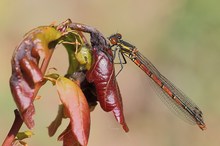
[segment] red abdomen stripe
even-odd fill
[[[167,86],[164,85],[157,76],[150,71],[145,65],[141,63],[141,61],[135,58],[136,59],[132,59],[132,61],[144,71],[157,85],[161,88],[172,98],[174,97],[174,95]]]

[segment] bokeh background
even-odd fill
[[[201,131],[198,127],[187,124],[170,112],[167,108],[160,100],[150,86],[146,75],[136,66],[130,60],[123,70],[117,78],[123,96],[125,116],[130,129],[130,133],[125,133],[120,126],[115,120],[112,114],[103,112],[99,106],[91,114],[92,119],[89,146],[173,146],[220,146],[220,95],[219,91],[220,75],[220,57],[220,23],[219,6],[220,2],[216,0],[147,0],[129,0],[125,1],[113,0],[106,1],[102,0],[67,0],[63,1],[53,0],[0,0],[0,93],[0,138],[1,144],[7,133],[13,121],[14,117],[13,111],[16,107],[10,93],[8,82],[11,72],[10,62],[11,56],[16,45],[22,40],[22,36],[31,29],[41,25],[48,25],[55,21],[59,23],[70,17],[75,22],[84,23],[95,27],[107,36],[117,32],[123,33],[124,39],[133,44],[169,79],[192,99],[203,110],[205,119],[207,126],[207,130]],[[50,139],[47,134],[47,127],[54,118],[57,111],[58,97],[54,88],[48,83],[39,93],[43,98],[35,102],[36,110],[35,121],[36,125],[33,130],[35,134],[32,138],[27,141],[30,146],[61,146],[62,142],[57,142],[57,137],[67,124],[65,120],[64,126],[60,128],[57,134]],[[60,73],[65,73],[67,66],[67,55],[63,48],[59,47],[56,51],[51,62],[50,67],[56,67]],[[27,130],[24,125],[21,130]],[[121,69],[117,65],[115,69]]]

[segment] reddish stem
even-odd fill
[[[46,70],[51,58],[54,51],[54,48],[50,48],[49,51],[49,53],[47,55],[44,59],[42,63],[40,68],[43,75],[44,73],[45,75]]]
[[[9,132],[2,145],[3,146],[11,146],[17,134],[23,123],[23,121],[20,115],[18,110],[16,109],[15,111],[14,109],[15,119],[11,128]]]

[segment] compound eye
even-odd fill
[[[116,35],[118,39],[121,39],[122,37],[123,36],[119,33],[116,34]]]
[[[116,34],[113,36],[118,37],[116,38],[120,40],[122,37],[120,33],[116,33]]]

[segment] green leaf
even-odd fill
[[[33,135],[35,134],[31,131],[23,131],[25,132],[20,132],[17,134],[15,139],[18,140],[22,140],[28,138],[29,138]]]
[[[65,37],[61,43],[63,44],[67,51],[69,60],[69,65],[67,73],[67,75],[71,75],[75,72],[81,71],[84,70],[88,70],[91,68],[92,60],[92,53],[90,47],[87,43],[85,36],[78,34],[78,32],[69,32]]]
[[[69,65],[68,69],[67,74],[70,75],[79,70],[79,63],[76,58],[75,55],[75,53],[77,45],[73,43],[77,41],[78,43],[82,43],[80,37],[76,35],[78,34],[76,33],[68,33],[65,37],[62,44],[64,44],[62,45],[66,48],[68,55],[69,61]]]

